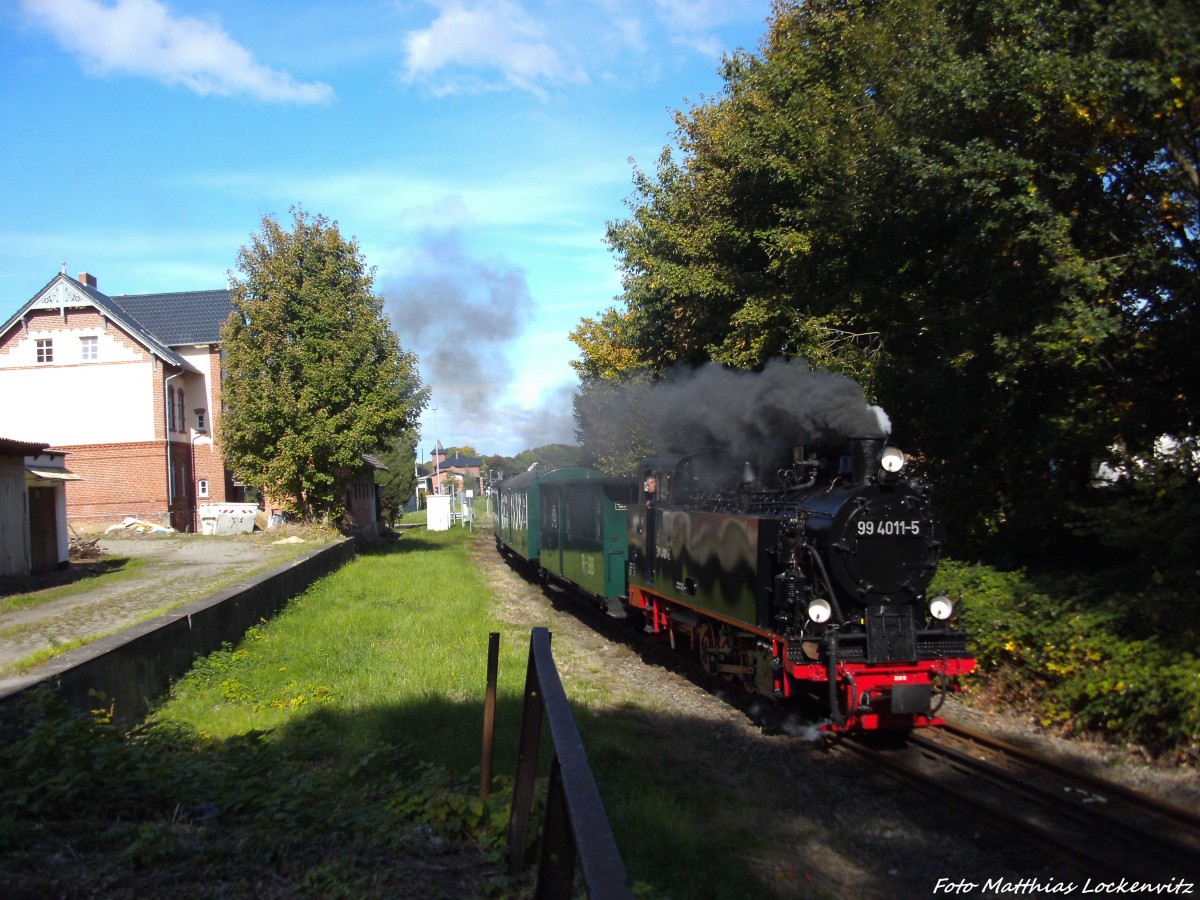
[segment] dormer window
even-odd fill
[[[53,362],[53,339],[36,339],[36,359],[38,363],[49,363]]]

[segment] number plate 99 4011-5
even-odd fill
[[[854,533],[859,537],[920,537],[923,533],[923,523],[919,520],[899,520],[887,519],[883,520],[859,519],[854,526]]]

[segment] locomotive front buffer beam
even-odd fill
[[[837,705],[832,721],[823,725],[820,730],[837,732],[918,727],[945,724],[937,714],[949,689],[948,678],[971,672],[975,666],[975,659],[959,657],[916,661],[900,669],[893,664],[881,670],[867,664],[837,663],[834,688],[829,693]],[[825,665],[807,664],[786,664],[788,680],[811,685],[829,685],[829,672]]]

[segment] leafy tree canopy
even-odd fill
[[[609,224],[608,236],[624,275],[620,306],[581,323],[571,337],[583,353],[577,368],[584,389],[575,410],[581,440],[613,469],[620,466],[619,440],[604,409],[611,386],[710,361],[757,371],[772,357],[796,357],[856,378],[897,424],[896,440],[919,451],[960,534],[982,542],[1006,533],[1016,542],[1065,523],[1072,500],[1085,494],[1096,461],[1115,447],[1142,454],[1164,433],[1187,437],[1200,431],[1200,373],[1192,363],[1200,288],[1200,12],[1187,0],[803,0],[777,0],[761,50],[726,60],[724,92],[677,115],[677,133],[652,174],[636,170],[629,219]]]
[[[355,241],[342,238],[336,222],[294,208],[291,231],[269,215],[236,258],[241,278],[230,275],[235,309],[222,331],[224,362],[222,447],[227,463],[240,480],[262,486],[271,497],[302,517],[340,517],[342,510],[336,485],[343,476],[362,467],[362,453],[378,453],[414,427],[429,394],[419,379],[416,356],[402,349],[383,312],[382,299],[373,292],[374,269],[368,269]]]
[[[565,444],[548,444],[519,452],[514,460],[518,469],[511,474],[528,469],[532,464],[537,463],[546,469],[578,466],[583,465],[583,455],[581,450],[578,446]]]

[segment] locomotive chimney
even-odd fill
[[[880,466],[880,457],[883,445],[883,437],[851,437],[852,473],[854,484],[867,484],[878,471]]]

